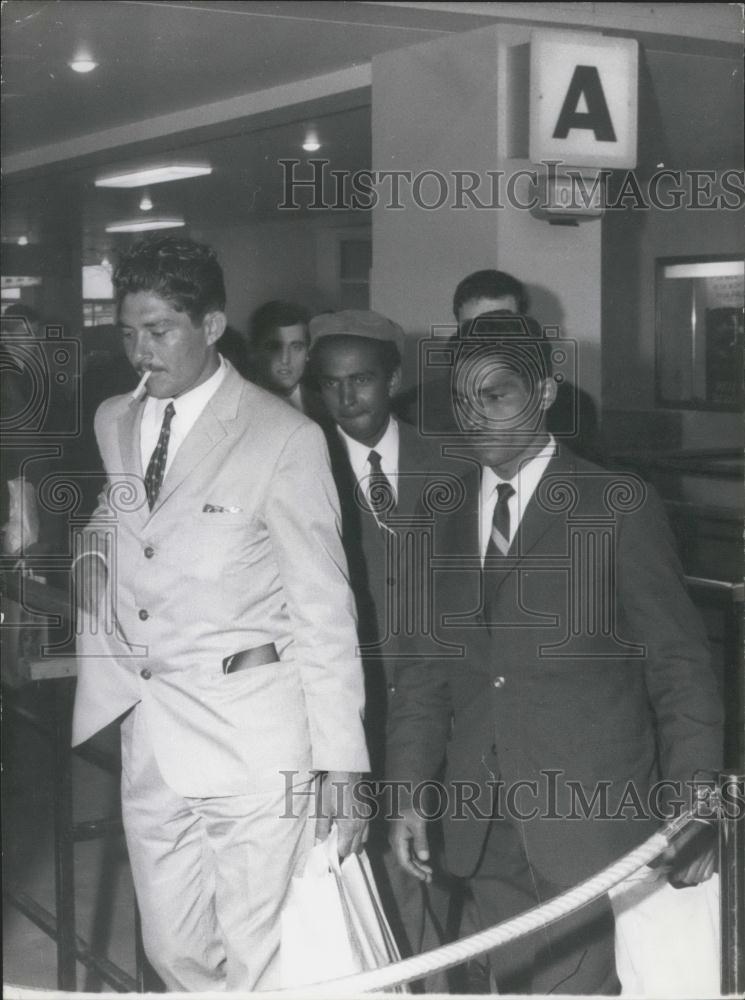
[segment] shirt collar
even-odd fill
[[[227,363],[223,356],[219,355],[220,364],[217,369],[208,379],[179,396],[161,399],[149,396],[146,400],[146,414],[160,421],[168,404],[173,403],[177,415],[185,421],[189,421],[191,417],[195,418],[199,415],[220,386],[224,379],[227,372]]]
[[[481,492],[482,502],[492,497],[499,484],[509,482],[518,497],[531,496],[550,461],[556,452],[556,442],[553,435],[549,434],[549,440],[542,450],[531,458],[521,463],[517,472],[512,479],[506,480],[499,476],[491,468],[486,466],[482,467]]]
[[[375,449],[381,457],[381,467],[384,473],[389,476],[396,476],[398,472],[399,430],[397,421],[390,415],[386,429],[381,439],[372,447],[355,440],[348,435],[337,425],[338,432],[347,449],[350,463],[358,481],[371,473],[368,460],[370,452]]]

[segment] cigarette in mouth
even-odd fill
[[[133,401],[137,401],[144,395],[146,384],[152,372],[151,370],[145,370],[136,388],[132,393],[131,397]]]

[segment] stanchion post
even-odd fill
[[[68,678],[51,681],[54,687],[55,734],[54,741],[54,830],[57,963],[57,988],[66,991],[76,991],[77,987],[75,911],[72,773],[70,738],[72,689]]]
[[[720,887],[721,965],[721,979],[720,986],[722,994],[741,996],[745,994],[745,773],[722,773],[720,778],[719,859]]]

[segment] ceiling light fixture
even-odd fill
[[[106,232],[111,233],[122,233],[139,232],[152,230],[167,229],[183,227],[186,224],[183,218],[152,218],[144,219],[124,220],[112,223],[106,226]]]
[[[153,203],[151,198],[146,192],[142,197],[139,204],[139,209],[142,211],[151,211],[153,207]]]
[[[306,136],[305,140],[302,145],[303,150],[307,152],[316,152],[322,147],[315,132],[309,132]]]
[[[82,74],[86,74],[91,72],[97,68],[98,63],[89,57],[81,55],[77,57],[68,64],[71,69],[77,73]]]
[[[26,235],[22,235],[18,238],[17,242],[19,246],[27,246],[29,241],[27,236]]]
[[[95,187],[122,188],[144,187],[148,185],[191,178],[211,174],[213,168],[208,164],[171,164],[163,166],[146,168],[139,168],[104,176],[95,180]]]

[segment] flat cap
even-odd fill
[[[339,312],[322,314],[313,318],[309,326],[312,347],[320,339],[330,336],[344,336],[361,337],[373,340],[394,343],[403,353],[405,336],[403,329],[397,324],[376,312],[368,310],[344,310]]]

